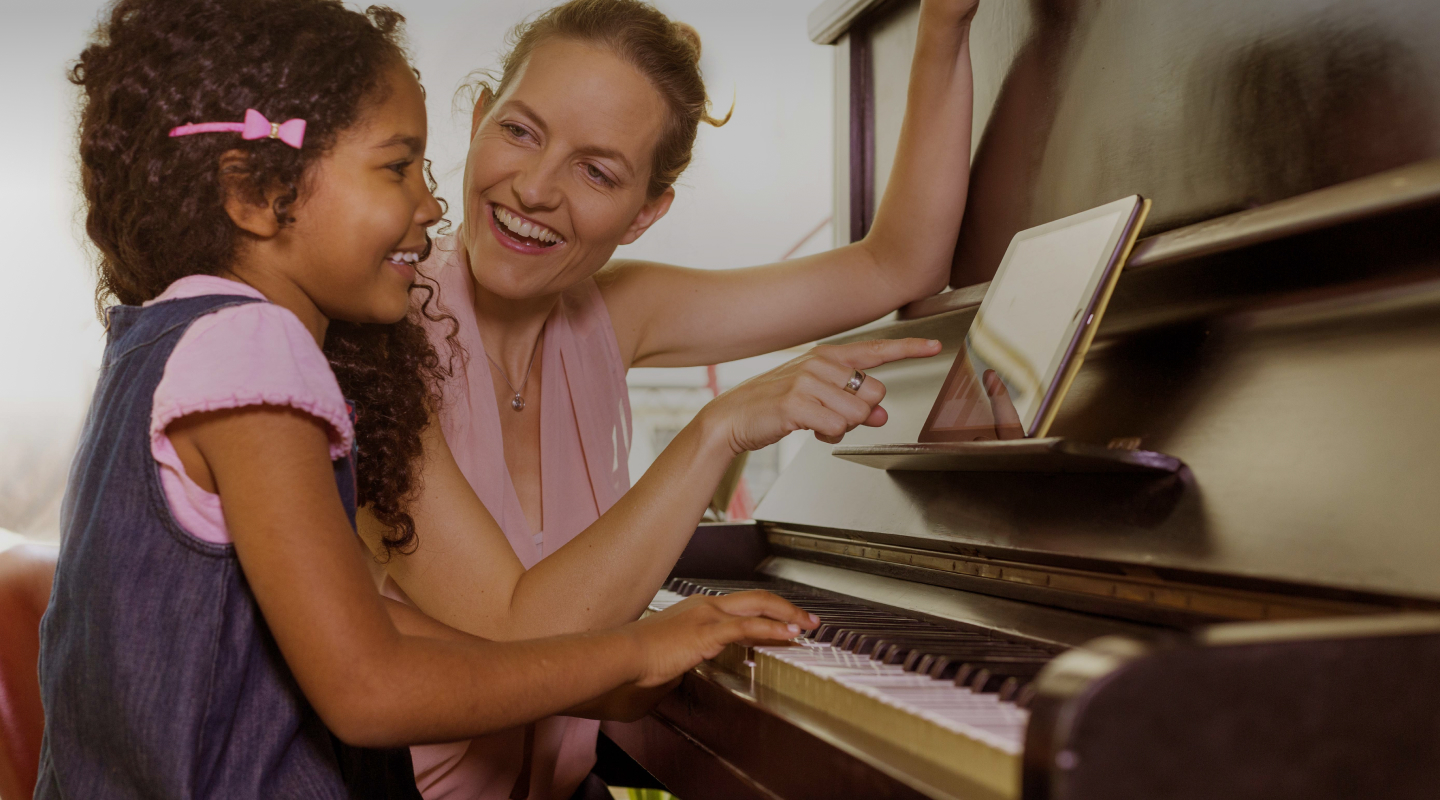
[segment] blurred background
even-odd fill
[[[94,309],[92,260],[84,239],[74,153],[75,90],[64,78],[105,4],[91,0],[52,0],[46,3],[10,4],[0,38],[0,102],[8,121],[0,130],[0,145],[11,160],[0,177],[0,236],[7,244],[0,266],[0,549],[23,537],[55,540],[65,478],[100,360],[104,337]],[[734,118],[720,130],[702,126],[694,162],[677,187],[677,200],[668,216],[641,240],[616,254],[702,268],[735,268],[818,251],[831,246],[832,49],[810,43],[804,21],[816,0],[664,0],[656,6],[699,30],[703,41],[702,66],[714,105],[721,114],[734,100]],[[443,196],[457,199],[468,133],[468,109],[454,102],[456,90],[474,70],[497,66],[509,28],[553,4],[528,0],[396,0],[390,4],[407,17],[411,51],[428,92],[430,151]],[[711,368],[631,370],[630,381],[635,424],[630,470],[635,480],[674,435],[711,396],[791,356],[782,353]],[[795,436],[749,458],[731,513],[744,517],[800,443]]]

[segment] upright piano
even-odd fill
[[[848,435],[847,448],[914,442],[1008,242],[1017,231],[1134,193],[1155,205],[1051,434],[1084,447],[1162,452],[1184,465],[1172,472],[886,470],[839,458],[829,444],[808,442],[760,504],[753,521],[702,526],[653,608],[693,595],[766,587],[821,615],[824,628],[788,647],[733,648],[696,669],[642,721],[606,724],[606,735],[683,800],[714,798],[1400,798],[1440,796],[1440,5],[1431,0],[983,0],[972,31],[978,113],[969,202],[949,291],[837,340],[925,335],[944,342],[942,355],[873,371],[888,386],[889,425]],[[830,0],[811,14],[811,38],[836,48],[837,229],[841,243],[864,236],[895,150],[919,2]]]

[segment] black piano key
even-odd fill
[[[975,672],[969,684],[971,690],[978,693],[986,693],[997,692],[1004,681],[1005,676],[997,675],[993,673],[987,668],[982,667]]]
[[[852,627],[843,637],[836,637],[835,644],[843,649],[862,655],[871,654],[876,643],[887,639],[891,640],[912,636],[924,639],[930,636],[943,637],[950,633],[944,628],[927,624],[892,624],[883,626]]]
[[[1035,655],[1027,650],[1008,647],[984,647],[980,648],[929,648],[913,651],[900,663],[908,671],[917,671],[930,674],[940,660],[961,661],[998,661],[1036,659]]]
[[[901,663],[905,671],[917,671],[929,675],[937,668],[943,668],[944,663],[962,662],[968,660],[989,660],[1024,659],[1031,658],[1031,653],[1004,648],[925,648],[912,651]]]
[[[919,659],[927,654],[946,655],[967,658],[982,658],[1000,656],[1024,656],[1033,655],[1028,649],[1016,649],[1016,646],[1000,641],[984,643],[908,641],[902,639],[888,648],[883,657],[878,659],[887,664],[904,664],[912,658]]]
[[[981,635],[940,627],[936,627],[926,631],[914,630],[896,631],[894,635],[871,634],[872,642],[857,642],[857,652],[874,654],[878,660],[886,647],[896,644],[914,644],[922,646],[929,643],[941,643],[959,646],[968,645],[1000,644],[1004,642]]]
[[[990,666],[994,669],[1002,669],[1011,665],[1021,671],[1028,671],[1031,665],[1038,665],[1042,666],[1051,659],[1047,656],[991,656],[987,658],[973,658],[962,656],[938,655],[927,665],[922,664],[918,670],[940,680],[954,680],[960,670],[969,665],[972,671],[982,666]],[[958,685],[965,685],[962,680]]]
[[[1017,690],[1014,701],[1017,706],[1028,709],[1034,700],[1037,691],[1034,682],[1030,682],[1023,685]]]
[[[839,621],[831,617],[822,622],[815,639],[821,642],[831,643],[851,633],[899,633],[902,629],[919,627],[924,624],[917,620],[900,618],[882,621],[876,620],[869,620],[853,622]]]
[[[984,658],[1011,656],[1022,657],[1033,655],[1028,649],[1014,646],[1007,643],[994,641],[983,643],[951,642],[919,643],[901,658],[898,647],[892,663],[901,663],[907,671],[928,671],[928,664],[924,667],[919,666],[928,657],[934,658],[939,656]]]
[[[1045,663],[1035,662],[1027,664],[1016,663],[1000,664],[989,664],[982,662],[963,665],[954,678],[954,685],[967,687],[976,692],[996,692],[1008,677],[1030,679],[1037,675]]]

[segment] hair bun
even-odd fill
[[[674,21],[672,23],[677,38],[681,39],[691,46],[694,52],[694,61],[698,64],[702,51],[702,47],[701,38],[697,30],[692,26],[684,22]]]

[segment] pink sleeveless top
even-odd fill
[[[563,294],[545,325],[541,407],[541,448],[543,532],[530,531],[504,460],[501,430],[489,364],[478,330],[468,266],[453,237],[444,237],[420,270],[438,283],[440,305],[459,322],[458,338],[468,356],[444,386],[441,419],[443,433],[463,474],[503,530],[526,569],[568,542],[605,512],[629,489],[628,459],[631,439],[631,414],[624,367],[610,317],[594,279],[587,279]],[[524,729],[519,727],[470,741],[411,748],[418,785],[427,800],[470,798],[502,800],[510,796],[522,766]],[[553,716],[537,723],[532,750],[530,800],[567,800],[594,765],[598,721]],[[446,358],[448,324],[431,324],[428,329],[439,354]]]

